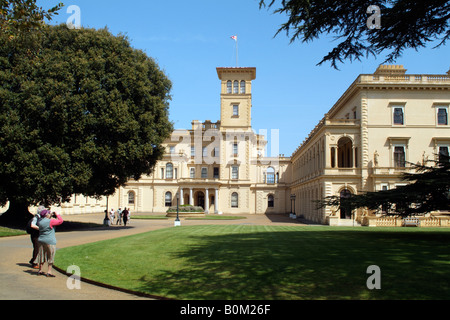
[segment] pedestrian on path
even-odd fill
[[[114,220],[115,212],[113,208],[111,208],[110,213],[110,217],[111,225],[115,224],[114,223]]]
[[[46,208],[43,206],[39,206],[37,210],[37,214],[34,215],[34,216],[29,223],[29,229],[27,226],[27,231],[30,235],[30,238],[33,245],[33,248],[32,257],[29,262],[35,270],[38,268],[38,262],[37,260],[39,252],[39,244],[38,240],[39,236],[39,229],[38,225],[40,220],[41,220],[41,216],[40,213]]]
[[[48,265],[47,277],[55,277],[52,273],[52,266],[53,266],[56,249],[56,244],[55,227],[62,224],[63,222],[61,215],[52,213],[48,210],[43,210],[41,213],[41,220],[39,223],[39,237],[38,239],[40,247],[39,248],[39,268],[38,275],[44,275],[45,273],[41,271],[44,264],[46,261]]]
[[[122,210],[123,209],[119,208],[116,213],[117,213],[117,220],[116,225],[121,225],[122,219]]]
[[[126,207],[125,207],[123,211],[122,212],[123,219],[124,225],[125,226],[126,226],[128,219],[128,215],[129,213]]]

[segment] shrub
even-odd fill
[[[179,206],[179,212],[183,212],[187,213],[194,212],[198,213],[199,212],[203,213],[204,211],[204,209],[202,207],[189,205],[181,205],[183,206]],[[171,206],[167,211],[167,213],[170,213],[177,212],[177,206]]]

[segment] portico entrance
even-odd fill
[[[205,213],[219,213],[219,190],[220,189],[216,188],[180,187],[181,201],[180,205],[189,204],[201,207],[205,210]]]

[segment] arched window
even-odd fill
[[[131,192],[128,192],[128,205],[134,205],[135,203],[135,193],[133,191],[129,191]]]
[[[172,206],[172,193],[170,192],[166,192],[165,195],[165,206],[168,207]]]
[[[238,193],[234,192],[233,194],[232,192],[231,199],[231,207],[234,208],[238,208]]]
[[[233,92],[234,94],[238,94],[239,92],[239,83],[236,79],[233,84]]]
[[[171,163],[167,163],[166,166],[166,179],[173,179],[173,164]]]
[[[269,208],[273,208],[274,206],[274,196],[270,194],[268,197],[268,206]]]
[[[245,82],[243,79],[240,83],[240,92],[241,94],[245,94],[246,93]]]
[[[227,93],[230,93],[231,95],[232,91],[232,81],[230,80],[228,81],[227,82]]]
[[[353,147],[351,139],[350,140],[348,137],[344,137],[338,140],[338,167],[341,168],[351,168],[353,165]]]
[[[267,180],[267,184],[274,184],[275,182],[275,171],[273,167],[269,167],[267,170],[266,176]]]

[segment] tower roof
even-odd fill
[[[254,80],[256,77],[256,68],[254,67],[220,67],[216,68],[219,79],[222,79],[223,74],[236,74],[243,73],[250,74],[251,76],[251,80]]]

